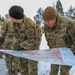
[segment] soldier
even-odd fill
[[[0,14],[0,25],[2,24],[2,19]],[[0,58],[2,58],[2,53],[0,52]],[[0,26],[0,36],[1,36],[1,26]],[[0,49],[1,49],[1,45],[0,45]],[[1,40],[3,40],[2,38]],[[1,43],[0,43],[1,44]]]
[[[22,7],[15,5],[13,6],[9,9],[9,14],[10,20],[6,20],[3,24],[1,30],[2,37],[0,38],[4,38],[4,42],[2,43],[2,47],[3,49],[16,50],[38,50],[39,48],[40,47],[36,45],[38,45],[38,40],[37,40],[39,37],[39,35],[36,36],[36,35],[38,32],[36,30],[35,23],[29,18],[24,15],[24,11]],[[12,61],[14,61],[14,66],[15,64],[14,69],[14,75],[17,75],[18,67],[18,62],[20,66],[19,65],[20,69],[21,75],[37,75],[37,62],[32,62],[34,61],[28,60],[23,58],[13,57],[9,55],[6,55],[6,64],[8,69],[9,75],[13,75],[12,70]]]
[[[55,9],[53,7],[49,6],[44,10],[43,14],[43,18],[45,22],[44,29],[46,40],[49,47],[50,48],[54,48],[58,47],[56,48],[63,47],[67,47],[71,48],[71,45],[75,45],[75,24],[73,20],[67,17],[61,16],[59,16]],[[71,67],[72,66],[67,66],[61,65],[60,71],[60,75],[69,75],[69,71]],[[53,65],[52,63],[51,68],[51,70],[50,75],[58,75],[58,71],[59,65]]]

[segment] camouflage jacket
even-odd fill
[[[1,34],[3,38],[4,36],[4,42],[2,44],[2,48],[5,49],[14,49],[14,46],[18,44],[23,48],[27,50],[38,49],[37,47],[38,43],[38,38],[39,38],[38,34],[37,36],[35,35],[39,32],[36,31],[36,28],[34,22],[30,19],[25,16],[24,19],[25,20],[21,23],[14,23],[10,21],[12,20],[6,20],[3,24],[1,28]]]
[[[50,26],[45,25],[44,28],[45,36],[49,47],[53,47],[51,48],[58,47],[70,47],[71,45],[75,45],[75,24],[73,20],[67,17],[62,16],[58,16],[57,22],[56,23],[56,27],[52,28],[48,27]]]
[[[41,41],[42,37],[42,28],[40,26],[36,26],[36,34],[38,38],[38,45],[40,46]],[[37,34],[37,32],[38,32],[38,33]]]

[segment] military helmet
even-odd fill
[[[44,21],[54,19],[57,17],[57,13],[55,9],[53,7],[49,6],[44,10],[43,15],[43,17]]]

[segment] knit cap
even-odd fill
[[[55,9],[53,7],[49,6],[44,10],[43,15],[43,17],[44,21],[54,19],[57,17],[57,13]]]
[[[23,12],[24,12],[23,8],[19,6],[15,5],[13,6],[9,9],[9,15],[14,18],[17,19],[22,19],[24,16]]]

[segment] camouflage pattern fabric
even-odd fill
[[[28,61],[29,70],[28,75],[38,75],[38,71],[37,64],[38,62],[37,61],[29,60]],[[34,71],[34,72],[33,73],[33,71]]]
[[[75,24],[73,20],[67,17],[62,16],[58,16],[56,24],[55,23],[56,26],[51,28],[46,25],[44,27],[45,36],[47,41],[48,46],[51,48],[55,48],[58,47],[56,48],[61,47],[71,47],[71,45],[75,45]],[[64,75],[63,73],[66,72],[65,75],[68,75],[69,75],[69,71],[71,67],[69,69],[67,65],[66,67],[64,66],[63,65],[63,69],[61,65],[62,70],[61,71],[61,75]],[[50,75],[55,75],[54,71],[52,69],[52,73],[54,73]],[[55,65],[57,69],[59,68]],[[66,70],[66,68],[67,68],[67,69]],[[57,70],[56,69],[56,71],[57,71]],[[56,75],[57,75],[57,74],[56,73]]]
[[[19,67],[22,75],[28,75],[28,59],[20,58],[19,59],[20,63],[19,61]]]
[[[11,22],[11,20],[10,19],[5,21],[4,22],[1,28],[1,33],[4,38],[4,42],[2,44],[2,49],[5,49],[14,50],[14,48],[18,43],[19,45],[19,46],[25,50],[38,50],[39,48],[38,44],[38,40],[37,40],[39,37],[39,35],[37,35],[37,38],[36,35],[37,34],[39,33],[36,31],[35,33],[35,25],[33,21],[25,16],[24,19],[25,20],[21,23],[15,23]],[[6,56],[6,61],[8,68],[8,69],[12,69],[11,62],[11,59],[13,58],[15,65],[16,63],[16,67],[14,66],[16,70],[18,68],[17,64],[18,65],[17,63],[18,60],[15,56],[15,58],[11,57],[12,58],[8,58],[11,56],[7,55]],[[20,72],[23,73],[20,75],[25,75],[25,72],[27,74],[25,70],[24,68],[23,70],[24,65],[22,65],[24,63],[21,63],[22,61],[27,61],[23,59],[23,60],[21,59],[23,58],[19,58],[21,61],[18,62],[19,63],[21,64],[21,66]],[[29,61],[28,63],[25,62],[26,65],[28,65]],[[35,66],[33,67],[37,66],[37,64],[36,66],[34,62],[34,64]],[[28,68],[31,66],[27,66]],[[33,71],[34,72],[33,70],[32,75],[33,75]],[[8,61],[9,59],[10,61]],[[33,64],[32,62],[31,64]],[[24,69],[24,73],[23,71]],[[37,72],[37,69],[36,70]]]
[[[60,75],[69,75],[69,71],[71,68],[71,66],[67,66],[61,65],[60,68]],[[58,75],[58,73],[59,65],[57,65],[51,64],[51,70],[50,75]]]
[[[1,33],[1,28],[2,22],[1,15],[0,17],[0,35]],[[0,51],[0,58],[2,58],[2,53]],[[1,48],[1,41],[0,43],[0,50]],[[1,38],[1,34],[0,36]]]
[[[13,57],[11,55],[5,54],[6,55],[5,62],[6,60],[6,64],[8,71],[9,75],[12,75],[13,73],[12,68],[12,64],[13,60],[12,62]]]
[[[58,73],[59,65],[57,65],[51,64],[51,68],[50,75],[58,75]]]
[[[13,61],[11,62],[15,65],[13,65],[12,69],[14,69],[14,75],[18,75],[19,67],[19,58],[17,57],[13,57]],[[13,62],[14,60],[14,64]]]
[[[36,30],[35,29],[36,33],[36,37],[38,37],[37,40],[38,41],[37,44],[37,48],[39,48],[41,42],[42,34],[42,29],[40,25],[42,24],[38,25],[36,24],[35,28]],[[38,32],[38,33],[37,34],[37,32]]]
[[[22,62],[19,62],[19,67],[21,71],[21,74],[24,75],[38,75],[37,71],[38,73],[37,68],[37,62],[35,61],[22,58],[18,58],[20,59],[18,60]]]
[[[71,44],[75,44],[75,40],[74,36],[75,32],[74,33],[75,28],[74,30],[75,26],[74,21],[66,17],[59,17],[59,21],[57,25],[56,23],[56,27],[52,28],[51,28],[46,25],[45,24],[45,28],[44,26],[46,40],[48,41],[48,46],[53,48],[56,47],[67,47],[73,45]]]
[[[71,66],[65,66],[61,65],[60,70],[60,75],[69,75],[69,71],[71,68]]]

